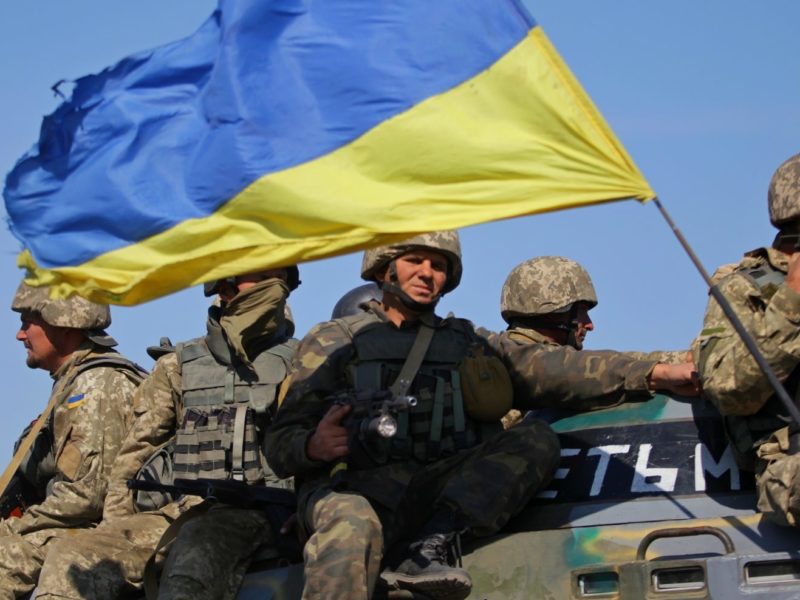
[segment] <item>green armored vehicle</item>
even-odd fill
[[[658,395],[651,400],[588,413],[544,412],[535,416],[549,420],[560,436],[563,461],[552,483],[498,536],[464,548],[463,562],[473,578],[472,599],[540,599],[552,600],[673,599],[800,598],[800,557],[795,531],[774,526],[756,513],[752,474],[739,469],[723,432],[720,418],[711,404],[699,399],[684,399]],[[238,596],[240,600],[271,598],[299,598],[303,584],[300,564],[249,573]]]

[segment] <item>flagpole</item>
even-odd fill
[[[717,286],[712,284],[710,277],[697,256],[660,201],[656,196],[653,201],[689,257],[705,281],[709,289],[709,294],[717,301],[723,312],[753,357],[777,395],[788,411],[795,423],[800,425],[800,412],[772,368],[765,359],[753,338],[742,323],[727,300]]]

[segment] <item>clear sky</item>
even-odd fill
[[[800,3],[795,0],[746,1],[742,0],[675,0],[669,3],[634,0],[524,0],[583,85],[709,269],[738,259],[742,252],[771,242],[773,234],[766,211],[766,192],[771,175],[781,162],[800,150],[800,35]],[[672,349],[686,347],[700,328],[706,297],[704,285],[655,207],[628,201],[472,227],[461,232],[466,272],[461,286],[440,303],[441,312],[453,312],[494,330],[504,326],[499,316],[499,291],[508,272],[521,261],[539,254],[567,255],[585,265],[593,277],[601,303],[592,313],[597,329],[587,337],[587,348]],[[128,54],[189,35],[213,11],[215,0],[28,0],[0,5],[0,82],[0,168],[5,174],[37,138],[41,119],[59,104],[50,89],[55,82],[96,72]],[[149,368],[151,362],[143,350],[164,335],[178,341],[203,334],[206,301],[197,287],[137,308],[114,308],[111,332],[120,342],[121,351]],[[0,426],[0,457],[8,454],[19,431],[45,406],[51,382],[46,373],[25,368],[23,347],[13,339],[20,322],[15,312],[0,310],[0,376],[4,382]],[[301,265],[302,285],[291,298],[299,336],[329,315],[334,302],[359,282],[360,255]],[[4,228],[0,233],[0,303],[9,306],[22,273],[14,266],[19,243]]]

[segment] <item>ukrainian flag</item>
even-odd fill
[[[59,294],[76,292],[103,303],[135,304],[214,278],[339,254],[433,230],[457,228],[481,222],[625,198],[652,199],[655,194],[537,24],[516,0],[220,0],[219,8],[197,32],[184,40],[127,58],[100,73],[76,80],[71,97],[43,122],[40,139],[8,175],[4,195],[13,233],[25,244],[19,264],[31,270],[31,282],[53,285]]]

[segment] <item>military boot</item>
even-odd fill
[[[405,590],[417,595],[436,600],[461,600],[469,595],[472,585],[471,577],[466,570],[451,565],[451,558],[457,554],[453,550],[454,542],[457,542],[457,533],[432,533],[415,541],[408,548],[404,560],[394,569],[384,571],[381,576],[383,580],[390,589]]]

